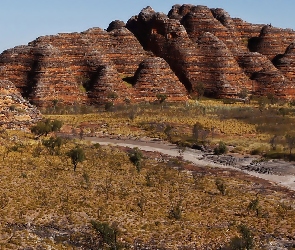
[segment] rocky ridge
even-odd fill
[[[185,5],[174,5],[167,15],[156,11],[148,6],[137,15],[132,17],[125,23],[119,20],[112,21],[106,30],[95,28],[79,33],[65,33],[40,37],[25,46],[20,46],[4,51],[0,56],[0,80],[11,81],[22,95],[37,106],[50,106],[57,101],[66,105],[78,103],[99,105],[108,102],[120,103],[129,102],[155,101],[158,94],[167,95],[167,101],[185,101],[196,93],[198,84],[203,83],[206,96],[221,98],[235,97],[246,88],[251,95],[263,95],[270,93],[280,98],[291,99],[295,98],[294,65],[294,48],[295,32],[290,29],[282,29],[262,24],[252,24],[238,18],[233,18],[224,10],[219,8],[211,9],[205,6]]]

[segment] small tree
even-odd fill
[[[169,211],[169,216],[167,216],[171,219],[180,220],[182,216],[181,201],[178,201],[177,203],[173,205],[171,209]]]
[[[240,92],[238,93],[238,97],[243,98],[243,99],[247,97],[248,93],[248,90],[246,88],[242,88]]]
[[[250,250],[254,248],[254,242],[253,235],[248,227],[244,225],[240,225],[242,226],[239,226],[239,232],[241,236],[239,237],[237,236],[231,239],[231,241],[229,247],[230,250]]]
[[[113,102],[106,102],[104,107],[106,111],[109,111],[113,108],[114,104]]]
[[[99,233],[102,238],[103,243],[107,245],[108,247],[108,249],[115,249],[113,250],[119,249],[121,248],[119,242],[118,244],[117,238],[120,233],[119,227],[118,227],[117,223],[113,223],[110,225],[107,223],[103,222],[99,222],[92,220],[91,223],[94,229]]]
[[[295,146],[295,135],[287,134],[286,133],[285,140],[286,138],[286,142],[287,144],[289,149],[289,153],[290,155],[292,154],[292,150]]]
[[[168,124],[168,126],[167,124],[164,130],[164,133],[169,141],[170,139],[171,141],[173,132],[174,127]]]
[[[226,193],[226,186],[223,180],[219,179],[216,179],[215,183],[217,188],[222,195],[225,195]]]
[[[261,96],[260,98],[259,96],[258,103],[259,107],[258,107],[261,113],[263,112],[266,107],[266,106],[268,102],[268,101],[267,97]]]
[[[156,97],[160,103],[161,104],[167,99],[167,95],[165,94],[157,94]]]
[[[70,150],[67,154],[68,157],[70,157],[73,165],[74,171],[76,170],[77,165],[79,162],[83,162],[85,159],[85,153],[83,149],[78,146],[74,147],[76,148]]]
[[[248,212],[251,211],[255,211],[257,216],[259,215],[259,199],[257,196],[255,199],[251,200],[247,208]]]
[[[132,149],[129,153],[129,158],[131,162],[135,165],[138,172],[140,172],[141,168],[142,156],[143,158],[142,153],[139,149],[139,148],[136,147]]]
[[[54,99],[53,101],[52,99],[53,110],[55,113],[57,105],[59,101],[58,99]]]
[[[53,120],[52,122],[51,120],[51,132],[56,132],[60,131],[60,130],[62,126],[62,121],[57,120]]]
[[[192,135],[193,139],[197,142],[200,142],[205,143],[208,136],[210,132],[209,130],[205,129],[203,125],[198,122],[194,124],[192,131]]]
[[[197,99],[200,100],[203,96],[205,92],[205,87],[203,83],[202,82],[198,82],[195,86],[194,90],[197,92]]]
[[[278,137],[279,136],[275,135],[270,139],[270,143],[272,150],[276,150],[277,148],[278,141]]]

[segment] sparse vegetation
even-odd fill
[[[1,239],[0,246],[4,249],[14,249],[27,246],[34,248],[71,249],[76,245],[83,246],[87,249],[126,249],[137,244],[150,247],[216,249],[264,249],[268,242],[287,238],[295,234],[293,201],[290,192],[263,182],[239,172],[231,172],[220,169],[194,166],[182,161],[181,157],[174,158],[133,149],[127,150],[122,148],[88,143],[82,140],[62,139],[62,144],[52,131],[57,131],[50,126],[52,130],[32,130],[34,134],[6,130],[0,135],[1,169],[1,178],[0,215],[3,219],[0,228]],[[83,127],[83,136],[103,134],[138,138],[142,136],[165,139],[169,136],[172,142],[177,142],[181,156],[182,147],[193,145],[197,139],[203,141],[199,131],[209,131],[205,139],[207,147],[222,149],[236,150],[240,153],[249,153],[254,149],[260,149],[261,155],[278,153],[288,155],[293,152],[287,144],[286,130],[290,136],[294,121],[292,106],[283,106],[287,111],[284,117],[279,111],[279,104],[270,104],[261,112],[257,101],[253,100],[251,104],[225,104],[221,101],[203,99],[197,102],[189,102],[184,105],[166,104],[160,109],[154,104],[126,105],[121,108],[115,106],[113,112],[104,112],[104,106],[98,112],[81,115],[46,115],[41,127],[55,120],[62,121],[62,131],[76,132],[77,137]],[[82,157],[73,157],[79,148],[83,152]],[[131,109],[136,110],[136,115],[130,118]],[[42,136],[42,140],[36,140],[33,135]],[[254,199],[259,192],[259,200]],[[168,132],[167,127],[174,128]]]
[[[62,122],[58,120],[54,120],[46,119],[39,122],[34,126],[31,127],[31,132],[38,136],[39,137],[43,135],[47,136],[48,134],[52,132],[56,132],[59,131],[62,126]]]

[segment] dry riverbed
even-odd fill
[[[183,152],[180,152],[176,145],[170,144],[166,142],[150,138],[134,139],[124,139],[117,137],[85,137],[84,139],[88,140],[94,143],[98,143],[102,145],[115,145],[132,148],[137,146],[140,150],[157,152],[175,157],[181,155],[183,159],[191,162],[199,166],[215,167],[238,170],[248,174],[277,184],[295,191],[295,162],[288,162],[280,160],[273,160],[260,162],[256,156],[246,156],[230,154],[226,155],[218,156],[198,150],[187,149]]]

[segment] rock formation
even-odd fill
[[[205,95],[217,97],[235,97],[244,87],[253,95],[263,95],[270,93],[282,98],[294,99],[292,80],[288,79],[284,72],[275,67],[274,60],[285,51],[294,38],[295,32],[292,30],[275,28],[270,25],[251,24],[237,18],[231,18],[228,13],[221,9],[210,9],[205,6],[186,5],[174,5],[167,16],[156,12],[150,7],[143,9],[138,16],[132,17],[127,23],[127,27],[134,33],[146,50],[151,50],[155,55],[165,59],[189,92],[194,92],[194,87],[199,82],[205,83]],[[292,67],[288,67],[289,73],[289,77],[292,73]],[[251,53],[250,51],[258,52],[260,53]]]
[[[35,107],[23,98],[13,83],[9,81],[5,80],[0,80],[0,128],[17,129],[27,129],[31,125],[41,119],[41,115],[37,108]]]
[[[206,91],[208,95],[212,94],[217,97],[228,97],[237,95],[243,88],[247,88],[248,90],[252,90],[252,84],[250,80],[239,66],[234,56],[225,44],[211,33],[207,32],[201,36],[197,42],[198,51],[200,51],[200,58],[203,58],[202,62],[199,66],[200,70],[199,73],[200,77],[200,81],[206,83],[207,86]]]
[[[245,53],[241,53],[239,56],[238,61],[240,65],[244,70],[245,74],[252,80],[252,88],[253,92],[259,95],[271,94],[283,98],[288,99],[292,99],[292,96],[290,92],[290,87],[292,86],[291,82],[287,79],[281,71],[277,69],[267,57],[259,53],[255,52],[249,52]]]
[[[294,72],[295,64],[295,42],[294,42],[289,45],[284,54],[279,54],[273,61],[275,66],[287,77],[290,82],[295,82],[295,70]]]
[[[158,99],[158,95],[164,95],[167,97],[167,101],[186,101],[188,98],[186,94],[186,89],[169,67],[168,63],[164,59],[157,57],[153,57],[145,60],[140,64],[138,69],[135,74],[134,78],[135,86],[134,84],[135,95],[134,97],[136,101],[154,101]]]
[[[295,40],[295,34],[293,30],[285,29],[281,29],[273,27],[270,25],[266,25],[262,27],[260,34],[258,37],[254,37],[250,39],[249,48],[251,51],[258,52],[262,54],[267,56],[270,60],[274,59],[276,55],[281,54],[283,54],[288,46]]]
[[[150,7],[146,7],[137,15],[130,18],[126,24],[119,20],[112,21],[106,30],[92,28],[80,33],[65,33],[40,37],[25,46],[20,46],[4,51],[0,56],[0,80],[11,81],[22,95],[38,106],[47,106],[56,101],[66,104],[93,104],[98,105],[108,102],[122,103],[127,100],[133,102],[154,100],[157,93],[166,94],[169,101],[185,101],[188,97],[188,93],[194,95],[200,82],[204,85],[206,95],[221,98],[236,97],[242,89],[246,88],[251,95],[263,95],[270,93],[282,98],[295,99],[294,84],[295,84],[294,53],[295,31],[288,29],[281,29],[261,24],[252,24],[237,18],[233,18],[224,10],[219,8],[209,9],[207,6],[183,5],[174,5],[167,15],[157,12]]]

